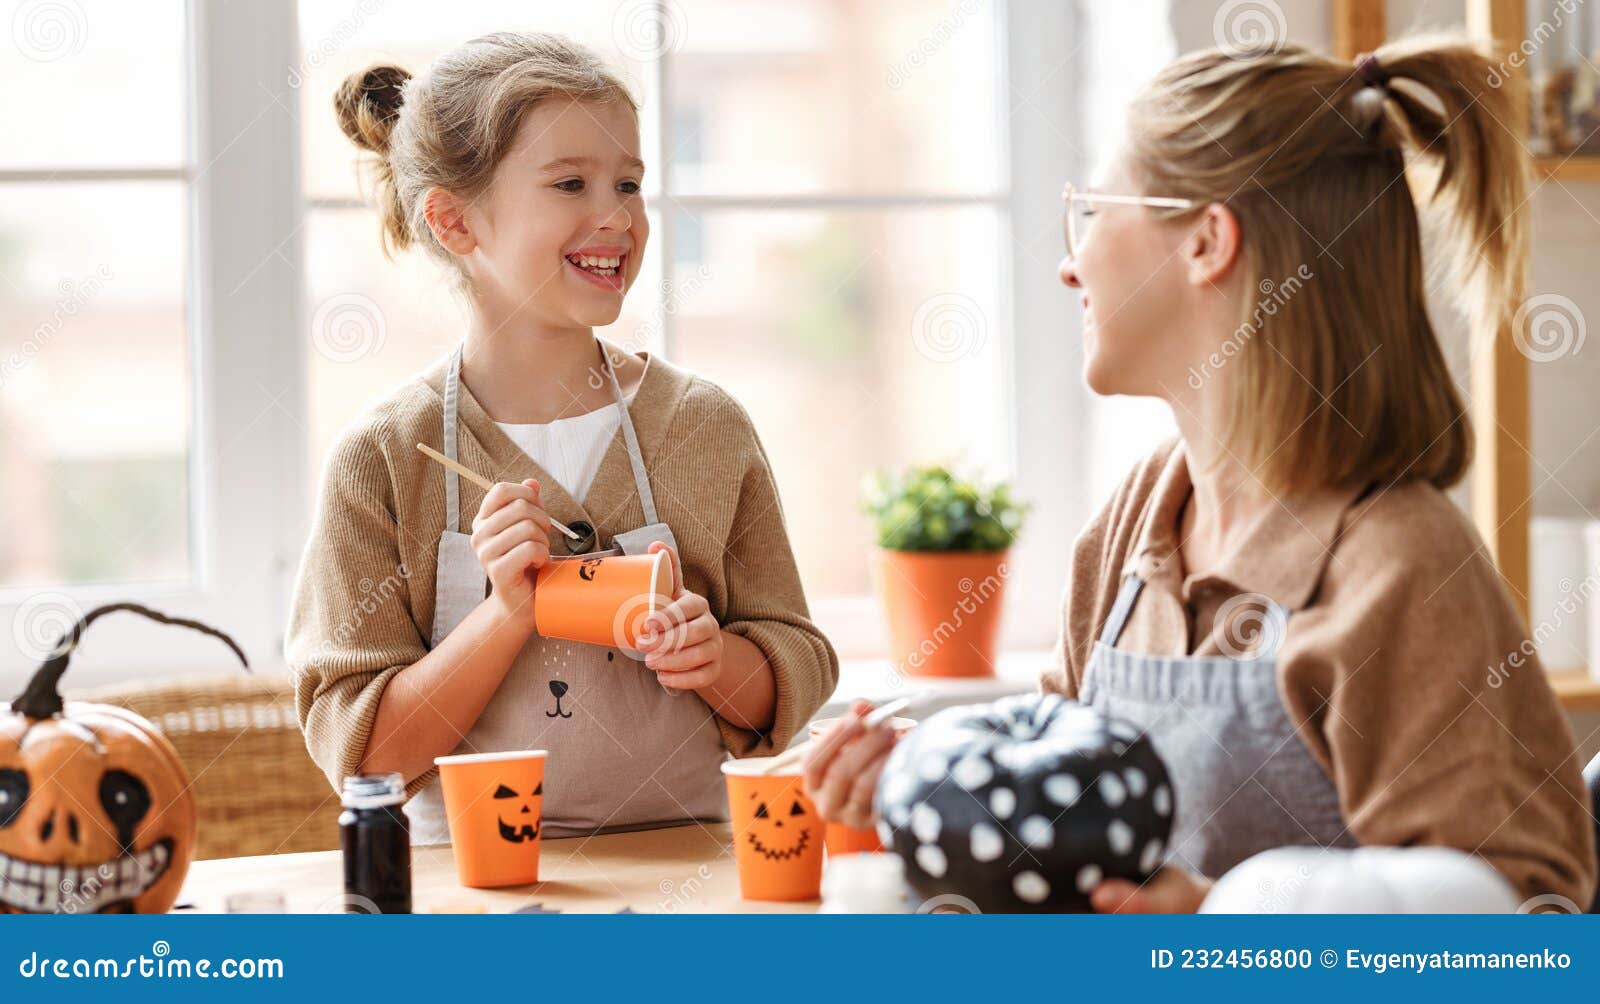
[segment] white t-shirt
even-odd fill
[[[496,423],[527,455],[553,476],[574,500],[581,502],[586,496],[603,458],[620,425],[620,406],[614,403],[587,413],[542,424]]]

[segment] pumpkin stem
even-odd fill
[[[65,706],[59,692],[59,683],[65,671],[71,654],[76,649],[87,626],[103,615],[119,611],[130,611],[161,623],[187,627],[220,639],[230,647],[248,672],[249,666],[247,658],[236,642],[227,634],[197,621],[172,617],[135,603],[117,603],[99,607],[84,615],[58,643],[52,656],[41,665],[29,682],[24,692],[11,703],[12,710],[32,719],[45,719],[60,713]]]

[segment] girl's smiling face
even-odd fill
[[[625,294],[638,274],[649,231],[642,190],[643,170],[636,112],[621,100],[600,102],[557,97],[542,102],[524,115],[512,147],[497,166],[490,187],[475,201],[461,203],[462,232],[455,233],[460,250],[441,234],[441,241],[462,255],[474,292],[494,304],[503,317],[520,315],[553,328],[594,328],[615,322]]]

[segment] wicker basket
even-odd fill
[[[199,859],[332,849],[338,846],[339,799],[309,756],[296,716],[292,687],[286,676],[228,674],[190,677],[112,686],[70,693],[67,698],[122,706],[152,721],[172,742],[192,778],[199,825],[197,855]]]

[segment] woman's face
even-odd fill
[[[542,323],[559,328],[594,328],[616,321],[625,293],[637,276],[650,229],[641,192],[644,171],[635,111],[621,101],[599,102],[552,97],[525,114],[512,147],[499,164],[489,189],[465,210],[466,223],[476,241],[467,266],[476,292],[496,299],[502,313],[525,314]]]
[[[1079,211],[1077,245],[1060,263],[1060,280],[1082,293],[1085,380],[1095,393],[1169,397],[1180,394],[1195,350],[1193,274],[1180,250],[1191,228],[1181,220],[1166,220],[1146,206],[1097,203]],[[1118,158],[1090,191],[1118,195],[1164,195],[1142,190]]]

